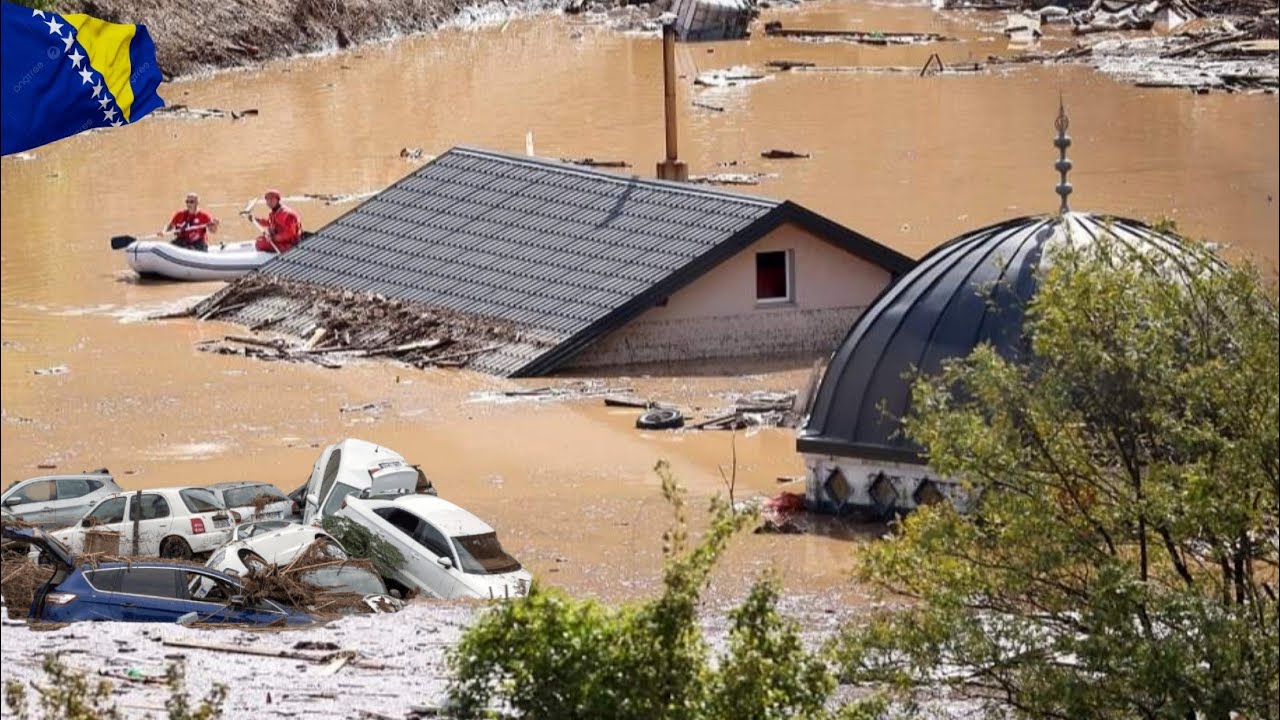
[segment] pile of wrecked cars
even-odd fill
[[[503,548],[493,528],[461,507],[441,498],[422,470],[394,451],[363,440],[348,439],[323,449],[306,483],[288,496],[266,482],[226,482],[207,487],[181,487],[122,491],[105,469],[79,475],[36,478],[15,483],[4,495],[5,563],[24,554],[29,565],[44,572],[30,603],[30,618],[53,622],[92,620],[290,625],[347,612],[396,612],[410,596],[495,599],[526,595],[532,576]],[[350,558],[340,540],[322,528],[329,517],[340,526],[357,526],[397,550],[404,562],[379,574],[371,561]]]

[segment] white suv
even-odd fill
[[[392,498],[348,495],[345,506],[335,514],[361,525],[397,548],[406,561],[391,577],[400,584],[440,598],[504,598],[526,595],[532,577],[500,544],[493,528],[467,511],[448,501],[429,495],[407,494]]]
[[[225,543],[235,522],[231,514],[208,489],[197,487],[186,487],[123,492],[108,497],[100,502],[75,525],[49,534],[68,546],[74,553],[97,552],[127,556],[156,556],[189,560],[195,554],[211,552]],[[95,546],[86,548],[87,536],[92,532]]]

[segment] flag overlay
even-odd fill
[[[28,8],[5,1],[0,4],[0,99],[0,154],[6,155],[30,149],[94,128],[129,124],[165,104],[157,93],[161,78],[154,45],[144,25],[110,23],[81,14],[62,14]]]

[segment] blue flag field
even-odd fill
[[[61,14],[24,7],[3,1],[0,17],[0,141],[3,155],[24,151],[94,128],[125,125],[136,121],[165,104],[157,93],[162,76],[155,54],[155,47],[144,25],[110,23],[82,14]]]

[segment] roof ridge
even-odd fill
[[[784,201],[771,198],[736,193],[717,189],[696,187],[689,184],[648,178],[637,175],[625,176],[568,164],[548,158],[524,156],[466,145],[456,145],[435,159],[439,160],[452,153],[498,160],[515,164],[530,165],[553,171],[623,184],[637,183],[653,189],[691,195],[708,196],[723,200],[733,200],[769,208],[780,206]]]

